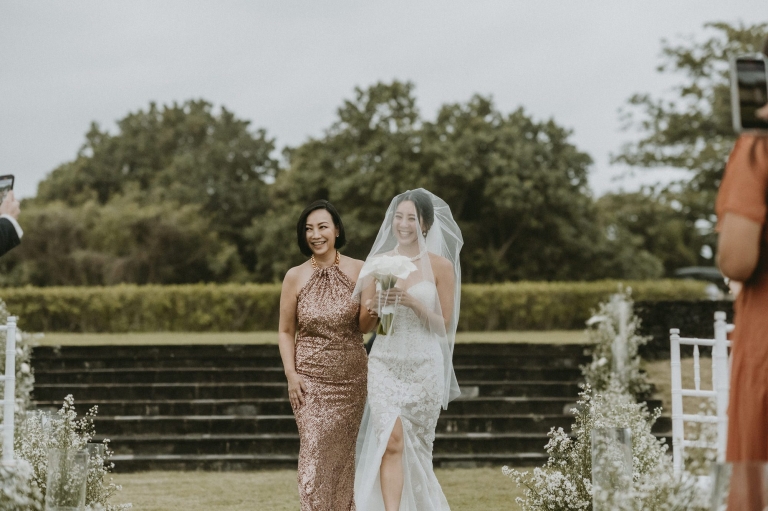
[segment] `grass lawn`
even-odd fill
[[[196,344],[277,344],[277,333],[269,331],[263,332],[161,332],[139,333],[50,333],[39,339],[39,344],[44,346],[69,345],[89,346],[100,345],[173,345]],[[575,344],[588,342],[583,331],[553,330],[551,331],[504,331],[482,332],[461,332],[457,334],[457,343],[477,343],[481,342],[500,343],[538,343]]]
[[[278,511],[296,511],[299,507],[295,471],[282,470],[278,471],[238,472],[147,472],[132,474],[116,474],[113,479],[124,487],[114,499],[114,503],[131,502],[135,510],[154,511],[199,511],[220,510],[243,511],[263,510]],[[436,473],[452,510],[511,511],[519,509],[514,500],[520,493],[513,481],[502,474],[500,468],[479,468],[475,469],[437,469]]]

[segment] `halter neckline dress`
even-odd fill
[[[351,299],[354,285],[335,263],[327,268],[316,268],[309,280],[300,291],[297,298],[297,332],[295,348],[295,363],[297,372],[302,375],[306,388],[304,404],[294,411],[300,438],[298,473],[298,486],[302,511],[346,511],[355,509],[353,495],[355,460],[355,445],[367,395],[367,357],[362,341],[363,336],[359,328],[359,304]]]

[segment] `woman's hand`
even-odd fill
[[[378,302],[373,298],[364,301],[363,305],[367,311],[368,315],[373,318],[378,318]]]
[[[381,303],[382,306],[387,305],[393,305],[398,304],[416,310],[420,303],[408,292],[396,287],[395,287],[385,291],[378,291],[372,300],[374,304]]]
[[[287,375],[289,400],[293,408],[297,409],[304,404],[304,394],[306,391],[306,386],[301,375],[295,372]]]

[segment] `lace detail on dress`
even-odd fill
[[[356,478],[377,477],[382,455],[397,417],[401,418],[405,440],[404,465],[405,484],[401,510],[445,510],[449,508],[432,468],[432,453],[436,428],[443,397],[443,359],[439,344],[409,307],[397,305],[391,335],[377,337],[369,357],[368,390],[369,424],[366,432],[362,428],[359,443],[372,440],[363,438],[366,434],[375,437],[377,454],[370,459],[358,460],[369,467],[358,466]],[[433,309],[437,298],[435,284],[423,281],[409,288],[408,293]],[[355,495],[359,510],[380,509],[374,504],[381,497],[374,492],[370,495]],[[366,485],[360,480],[361,488]]]

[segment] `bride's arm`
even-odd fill
[[[441,257],[435,259],[433,266],[433,271],[435,275],[436,284],[440,306],[442,314],[442,329],[447,330],[452,318],[454,306],[454,292],[455,280],[454,269],[451,262]]]
[[[430,314],[429,325],[433,330],[441,335],[445,335],[451,320],[454,307],[454,276],[453,267],[449,261],[441,257],[434,257],[431,261],[439,300],[440,314],[436,312]]]

